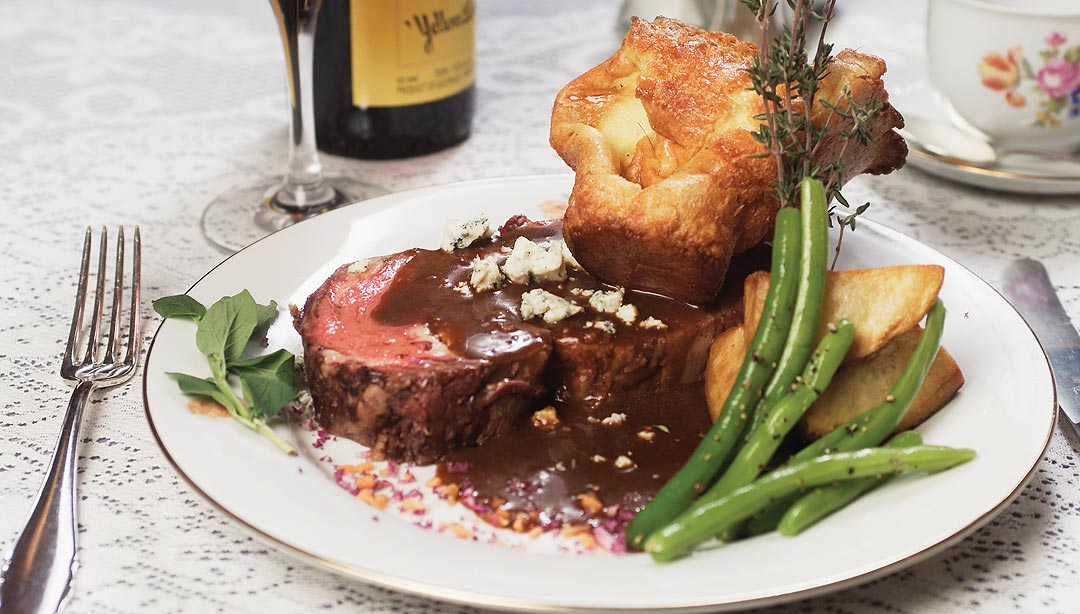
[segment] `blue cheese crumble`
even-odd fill
[[[533,289],[523,294],[521,298],[520,312],[522,319],[527,320],[538,317],[551,324],[556,323],[582,312],[583,308],[579,305],[542,289]]]
[[[567,278],[561,242],[551,245],[547,250],[525,237],[518,237],[510,254],[502,265],[502,271],[513,283],[527,285],[537,282],[550,281],[561,281]]]
[[[469,282],[472,287],[478,292],[494,290],[502,286],[505,280],[503,275],[500,270],[497,258],[492,255],[481,258],[474,258],[472,262],[472,271]]]
[[[493,232],[489,225],[489,221],[487,215],[482,215],[473,219],[464,221],[455,219],[450,220],[445,226],[440,249],[445,252],[451,252],[456,249],[466,248],[481,239],[490,238]]]

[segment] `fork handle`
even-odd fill
[[[48,472],[39,492],[34,507],[3,570],[3,580],[0,586],[0,614],[52,614],[58,611],[69,592],[77,563],[76,534],[76,454],[79,430],[85,403],[95,386],[92,382],[82,381],[77,384],[72,394]]]

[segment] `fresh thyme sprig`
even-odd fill
[[[833,45],[824,40],[828,25],[834,14],[835,0],[826,0],[816,10],[814,0],[741,0],[754,14],[761,27],[761,38],[758,56],[752,59],[750,73],[753,89],[763,100],[764,112],[755,118],[762,122],[753,137],[767,150],[760,157],[773,156],[777,166],[776,190],[781,206],[796,206],[799,183],[803,177],[817,178],[825,185],[827,196],[850,210],[849,204],[840,193],[840,185],[845,174],[843,157],[850,142],[866,145],[872,137],[867,126],[870,119],[885,106],[878,100],[857,104],[846,87],[837,100],[817,100],[820,81],[827,76],[832,60]],[[869,207],[867,203],[846,214],[838,212],[835,205],[830,209],[830,226],[835,222],[840,227],[841,239],[845,227],[855,228],[855,219]],[[791,23],[774,35],[770,27],[779,1],[786,2],[792,16]],[[818,156],[830,130],[839,130],[840,147],[834,159],[821,160]],[[809,58],[806,49],[808,31],[812,22],[820,25],[813,57]],[[815,124],[812,119],[815,102],[828,111],[825,120]]]
[[[815,126],[810,119],[820,80],[826,76],[833,48],[822,40],[818,47],[812,65],[808,60],[805,46],[807,30],[811,18],[821,22],[823,33],[831,16],[834,0],[829,1],[825,11],[818,13],[805,0],[786,0],[793,13],[792,25],[785,25],[775,37],[769,28],[778,5],[772,0],[743,0],[761,25],[762,36],[758,56],[751,60],[750,74],[754,91],[763,99],[764,112],[755,118],[762,122],[754,136],[766,149],[766,155],[774,157],[777,167],[776,187],[782,206],[793,206],[801,177],[814,174],[812,155],[817,144],[823,139],[827,125]]]

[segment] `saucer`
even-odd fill
[[[1005,192],[1031,194],[1080,194],[1080,177],[1077,173],[1077,164],[1018,154],[1005,155],[993,168],[975,166],[951,159],[939,157],[912,147],[907,158],[910,165],[928,173],[956,182],[981,188]],[[916,67],[915,63],[904,63],[903,70],[890,70],[886,77],[891,103],[906,117],[918,117],[931,121],[955,124],[950,115],[947,103],[942,96],[930,83],[924,67]]]

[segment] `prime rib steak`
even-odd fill
[[[741,322],[741,300],[737,300],[745,274],[733,270],[727,292],[713,305],[695,306],[650,293],[625,290],[620,304],[633,304],[635,314],[603,312],[589,303],[593,294],[619,290],[569,266],[564,279],[504,284],[480,292],[470,282],[477,259],[494,258],[502,267],[520,236],[548,250],[561,239],[561,221],[533,222],[516,217],[503,226],[497,236],[451,252],[417,249],[340,266],[307,300],[302,311],[294,310],[294,323],[303,340],[305,368],[318,422],[330,432],[370,446],[374,457],[421,463],[435,462],[457,447],[482,444],[486,440],[509,430],[543,397],[577,401],[600,401],[610,392],[625,390],[664,390],[701,379],[710,343],[719,332]],[[522,294],[540,289],[572,302],[582,310],[558,321],[522,317]],[[749,257],[747,270],[757,268]]]

